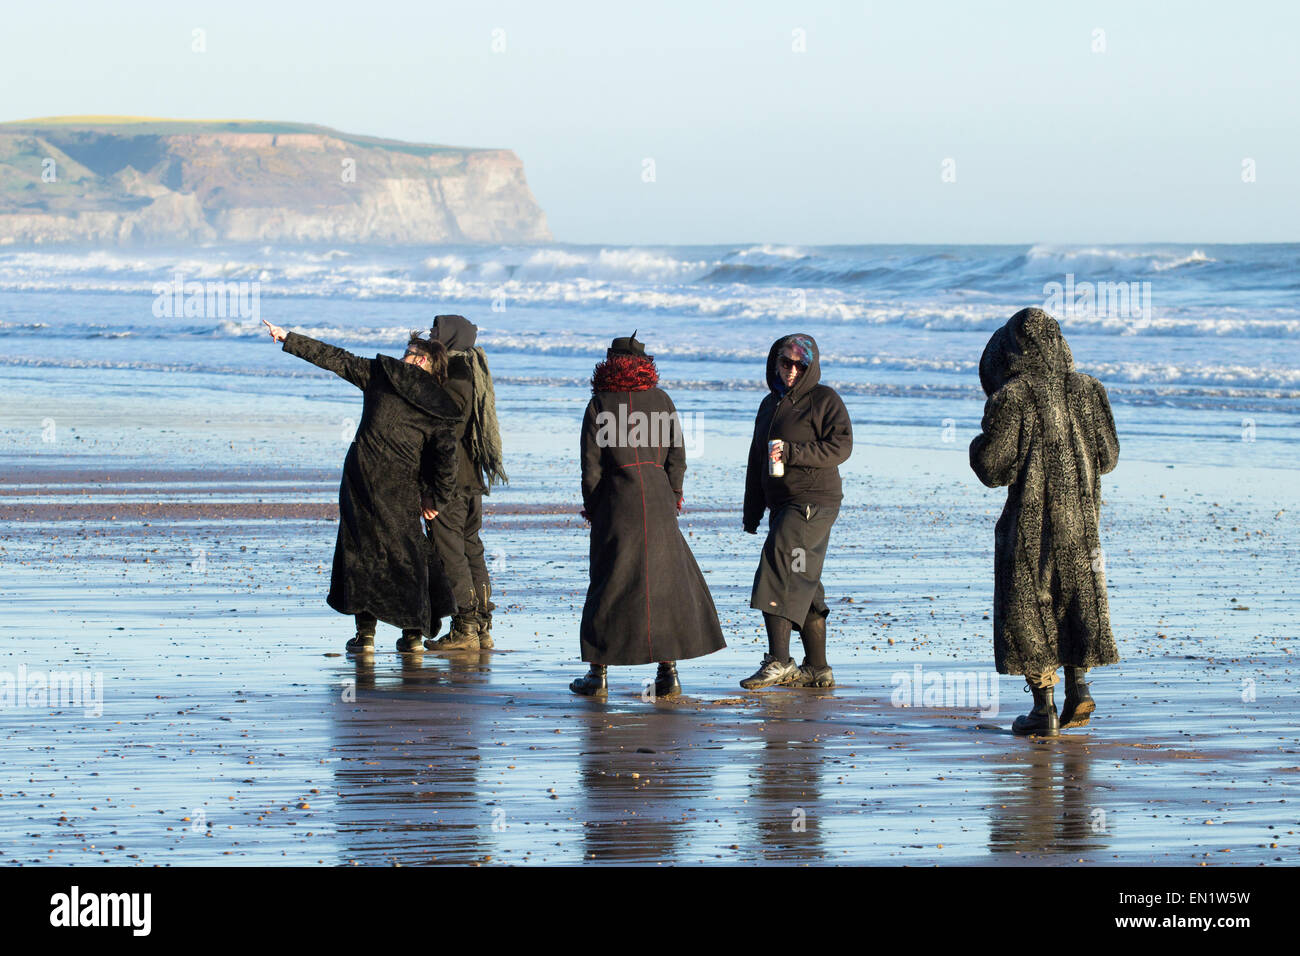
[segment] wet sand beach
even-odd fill
[[[337,473],[326,467],[154,467],[125,455],[114,465],[30,454],[9,464],[0,483],[0,673],[89,674],[102,682],[101,714],[37,697],[0,708],[0,860],[6,863],[219,864],[627,863],[1240,865],[1300,862],[1300,757],[1291,576],[1294,507],[1271,469],[1186,468],[1136,460],[1106,486],[1112,605],[1123,663],[1093,674],[1099,709],[1090,726],[1051,740],[1014,738],[1007,728],[1029,700],[1017,678],[992,676],[990,627],[992,526],[1001,498],[973,484],[960,451],[887,449],[863,434],[845,492],[861,501],[836,527],[827,576],[836,689],[745,692],[737,686],[765,649],[747,595],[759,541],[738,533],[724,455],[693,462],[683,527],[711,584],[730,647],[681,667],[684,696],[655,702],[642,695],[653,668],[612,669],[608,702],[574,698],[565,686],[578,673],[576,629],[585,587],[585,532],[565,484],[545,471],[574,469],[541,442],[521,443],[514,483],[489,499],[485,540],[497,585],[496,651],[470,655],[397,656],[394,629],[381,626],[372,661],[339,656],[351,622],[324,606],[332,550]],[[934,678],[984,680],[995,700],[927,699],[922,689]]]

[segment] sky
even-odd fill
[[[514,149],[557,240],[578,243],[968,243],[1279,242],[1300,240],[1300,74],[1293,47],[1300,30],[1300,5],[1292,2],[877,2],[814,0],[795,2],[388,2],[73,2],[6,4],[0,30],[0,119],[89,114],[297,121],[401,140]]]

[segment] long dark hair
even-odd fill
[[[418,331],[413,330],[406,346],[406,351],[419,353],[427,356],[430,361],[430,371],[439,385],[445,384],[448,366],[448,353],[446,348],[440,341],[421,338]]]

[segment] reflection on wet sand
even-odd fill
[[[694,817],[710,796],[712,769],[682,738],[682,722],[665,713],[677,705],[667,702],[646,705],[643,711],[631,713],[611,712],[604,703],[584,701],[580,720],[582,739],[578,767],[583,858],[596,861],[630,863],[671,863],[695,861],[681,855],[689,842]]]
[[[997,779],[990,811],[988,847],[992,853],[1051,854],[1103,850],[1108,844],[1106,818],[1107,812],[1099,799],[1101,791],[1089,779],[1093,757],[1085,742],[1074,738],[1055,741],[1031,741],[1023,748],[1008,754],[1009,764],[994,771]]]
[[[339,863],[749,864],[890,863],[1090,863],[1149,859],[1154,829],[1198,859],[1219,847],[1184,825],[1210,794],[1204,748],[1115,740],[1137,734],[1137,718],[1106,714],[1108,736],[1080,732],[1054,740],[1024,740],[972,713],[892,707],[889,698],[845,686],[826,691],[783,689],[743,695],[731,691],[729,675],[698,675],[691,695],[670,700],[642,700],[636,679],[620,682],[606,702],[561,693],[568,671],[539,669],[527,654],[400,657],[391,653],[340,664],[329,698],[316,697],[327,722],[321,739],[300,723],[291,726],[311,764],[329,768],[333,781],[303,779],[320,785],[280,830],[258,830],[265,845],[301,852],[300,843]],[[1244,854],[1247,829],[1270,819],[1268,806],[1233,830],[1233,849]],[[888,686],[885,666],[859,677],[859,685]],[[1241,808],[1264,791],[1254,784],[1237,801]],[[1129,821],[1143,811],[1142,824],[1114,827],[1118,815]],[[1109,699],[1136,699],[1116,683]],[[267,708],[283,708],[283,698],[267,698]],[[1212,835],[1226,844],[1227,824]],[[248,835],[234,831],[243,853]]]
[[[490,856],[493,816],[484,804],[479,781],[482,707],[432,707],[432,695],[445,693],[450,686],[476,682],[487,667],[487,654],[447,656],[400,654],[396,669],[388,660],[378,668],[372,655],[355,659],[355,695],[342,694],[334,708],[332,753],[336,756],[335,785],[339,794],[335,819],[340,862],[461,863]]]
[[[755,848],[767,860],[783,863],[810,862],[824,858],[821,818],[826,809],[821,805],[821,783],[824,755],[820,736],[802,734],[799,740],[787,740],[787,720],[815,721],[824,717],[828,706],[833,708],[833,697],[829,691],[768,693],[761,698],[758,714],[764,720],[764,739],[757,753],[757,766],[750,782],[750,798],[754,806]]]

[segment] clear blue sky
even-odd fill
[[[558,240],[576,242],[706,243],[1294,241],[1300,219],[1300,4],[1288,2],[803,2],[385,2],[123,2],[7,3],[0,38],[0,119],[77,113],[304,121],[385,137],[517,150]],[[191,51],[193,29],[206,30],[207,53]],[[1255,160],[1256,182],[1242,183],[1242,160]],[[791,50],[795,29],[806,30],[806,53]],[[645,158],[655,161],[656,183],[641,181]],[[942,182],[942,162],[954,159],[956,182]],[[1105,52],[1093,52],[1095,29],[1105,30]],[[496,29],[504,30],[505,52],[491,50]]]

